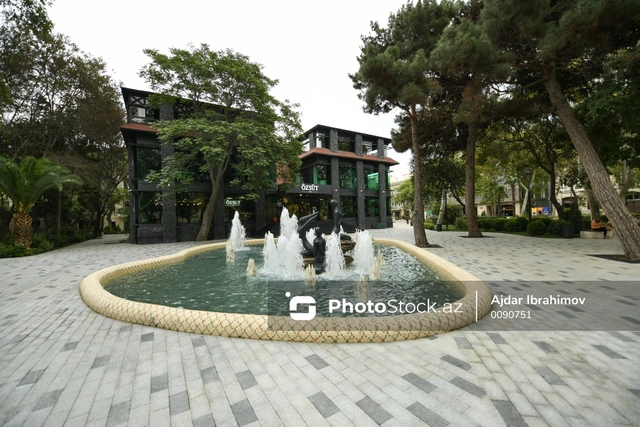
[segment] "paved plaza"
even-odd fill
[[[604,304],[614,299],[628,310],[617,310],[622,327],[616,331],[510,331],[500,327],[500,322],[488,316],[475,326],[421,340],[376,344],[320,344],[261,341],[189,334],[129,324],[100,316],[83,304],[78,291],[80,281],[91,272],[116,264],[170,254],[199,244],[195,242],[138,246],[119,242],[124,236],[110,236],[32,257],[0,260],[0,425],[9,426],[300,426],[408,426],[419,425],[442,426],[590,426],[639,425],[640,419],[640,288],[620,298],[616,285],[634,281],[640,285],[640,264],[631,264],[589,256],[595,254],[623,254],[618,240],[540,239],[493,233],[482,239],[463,238],[464,233],[428,231],[428,241],[441,247],[426,249],[473,273],[488,284],[496,294],[504,293],[505,284],[543,281],[563,294],[562,283],[574,280],[591,281],[579,291]],[[393,229],[371,230],[371,235],[414,242],[412,229],[403,222],[396,222]],[[567,317],[598,323],[591,312],[566,313]]]

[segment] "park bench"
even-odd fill
[[[580,238],[593,239],[603,239],[604,235],[604,231],[583,230],[581,231],[580,232]],[[607,236],[611,237],[615,236],[615,232],[612,230],[607,231]]]

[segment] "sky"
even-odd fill
[[[406,0],[268,0],[223,1],[217,0],[149,1],[113,0],[102,2],[82,0],[55,0],[48,14],[55,26],[55,31],[66,35],[82,50],[94,57],[102,57],[115,81],[134,89],[150,90],[149,85],[137,74],[149,60],[142,49],[152,48],[168,54],[171,47],[181,48],[206,43],[212,50],[232,49],[263,65],[263,72],[268,78],[280,80],[272,93],[277,98],[300,104],[302,127],[306,130],[321,124],[389,138],[396,113],[373,115],[362,112],[363,104],[348,75],[357,71],[362,35],[370,34],[370,21],[376,21],[386,27],[389,15],[399,10]],[[392,175],[398,177],[409,172],[409,153],[396,153],[389,149],[388,155],[402,164],[392,168]]]

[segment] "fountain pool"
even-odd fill
[[[124,299],[107,292],[103,286],[127,275],[177,264],[197,255],[207,258],[216,256],[225,257],[225,243],[216,243],[185,250],[175,255],[120,265],[101,270],[85,278],[80,289],[83,300],[96,312],[122,321],[193,333],[260,339],[317,342],[380,342],[420,338],[456,329],[474,322],[489,312],[491,305],[491,291],[476,277],[445,260],[427,251],[406,243],[389,239],[376,239],[376,244],[386,252],[393,247],[409,254],[422,263],[432,268],[439,279],[447,281],[454,290],[452,297],[457,311],[446,310],[446,305],[424,313],[411,313],[389,316],[333,317],[318,316],[310,320],[299,321],[282,313],[267,315],[262,312],[244,313],[242,309],[223,311],[213,307],[205,309],[201,307],[187,308],[187,300],[194,298],[171,295],[167,299],[173,306]],[[222,268],[237,268],[243,273],[231,273],[237,277],[245,276],[246,262],[240,260],[249,250],[236,253],[234,267],[226,265]],[[260,292],[253,295],[232,295],[233,289],[224,292],[224,299],[261,299]],[[353,292],[358,295],[358,279],[360,272],[352,278],[347,278],[345,283],[353,284]],[[259,280],[250,277],[246,279],[248,288],[264,286]],[[370,281],[368,295],[373,301],[377,291],[374,281]],[[322,288],[324,279],[319,276],[314,285],[303,289]],[[264,245],[264,240],[245,241],[246,246]],[[262,267],[260,257],[255,257],[259,271]],[[381,278],[384,284],[384,269]],[[321,295],[317,295],[320,304]]]

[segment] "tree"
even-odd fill
[[[376,114],[390,112],[396,109],[403,111],[400,117],[408,119],[410,125],[413,156],[414,201],[413,226],[416,247],[429,247],[423,224],[424,218],[424,208],[422,193],[421,149],[418,134],[418,123],[420,111],[437,91],[437,81],[427,71],[426,61],[439,36],[449,23],[455,11],[454,5],[449,2],[439,3],[433,0],[425,0],[415,4],[407,3],[396,14],[389,17],[387,28],[383,28],[377,23],[371,23],[372,34],[362,37],[361,53],[358,58],[359,68],[355,74],[350,75],[356,89],[360,91],[359,96],[365,103],[364,112]]]
[[[299,139],[302,131],[295,105],[274,98],[269,92],[278,82],[263,75],[261,65],[251,62],[248,57],[230,50],[213,51],[205,44],[187,49],[172,48],[168,56],[150,48],[144,51],[152,61],[139,72],[159,95],[149,98],[153,105],[159,107],[177,103],[188,113],[172,120],[164,120],[154,123],[161,143],[174,145],[175,151],[160,171],[148,178],[155,179],[164,188],[183,188],[195,178],[189,167],[197,167],[198,171],[207,174],[212,184],[212,193],[204,211],[202,224],[196,240],[206,240],[211,226],[215,203],[224,181],[225,173],[232,175],[231,183],[251,192],[275,186],[278,178],[287,183],[295,182],[301,162],[298,156],[302,151],[302,144]]]
[[[32,239],[32,219],[29,213],[37,201],[48,189],[56,187],[61,191],[63,184],[71,184],[82,185],[80,177],[70,174],[69,170],[45,158],[38,159],[28,156],[23,159],[20,165],[11,160],[4,158],[0,158],[0,190],[6,194],[12,201],[15,212],[13,217],[14,223],[15,245],[29,247]]]
[[[490,40],[508,54],[512,67],[538,79],[534,82],[511,80],[514,85],[521,88],[537,83],[544,87],[556,114],[565,128],[575,148],[596,196],[619,235],[626,257],[632,260],[640,260],[640,230],[624,204],[618,196],[606,170],[583,125],[578,119],[567,96],[573,88],[578,87],[590,79],[601,78],[602,57],[623,47],[637,44],[638,20],[640,16],[640,0],[561,0],[557,1],[541,0],[522,2],[518,0],[486,0],[481,15],[481,21]]]

